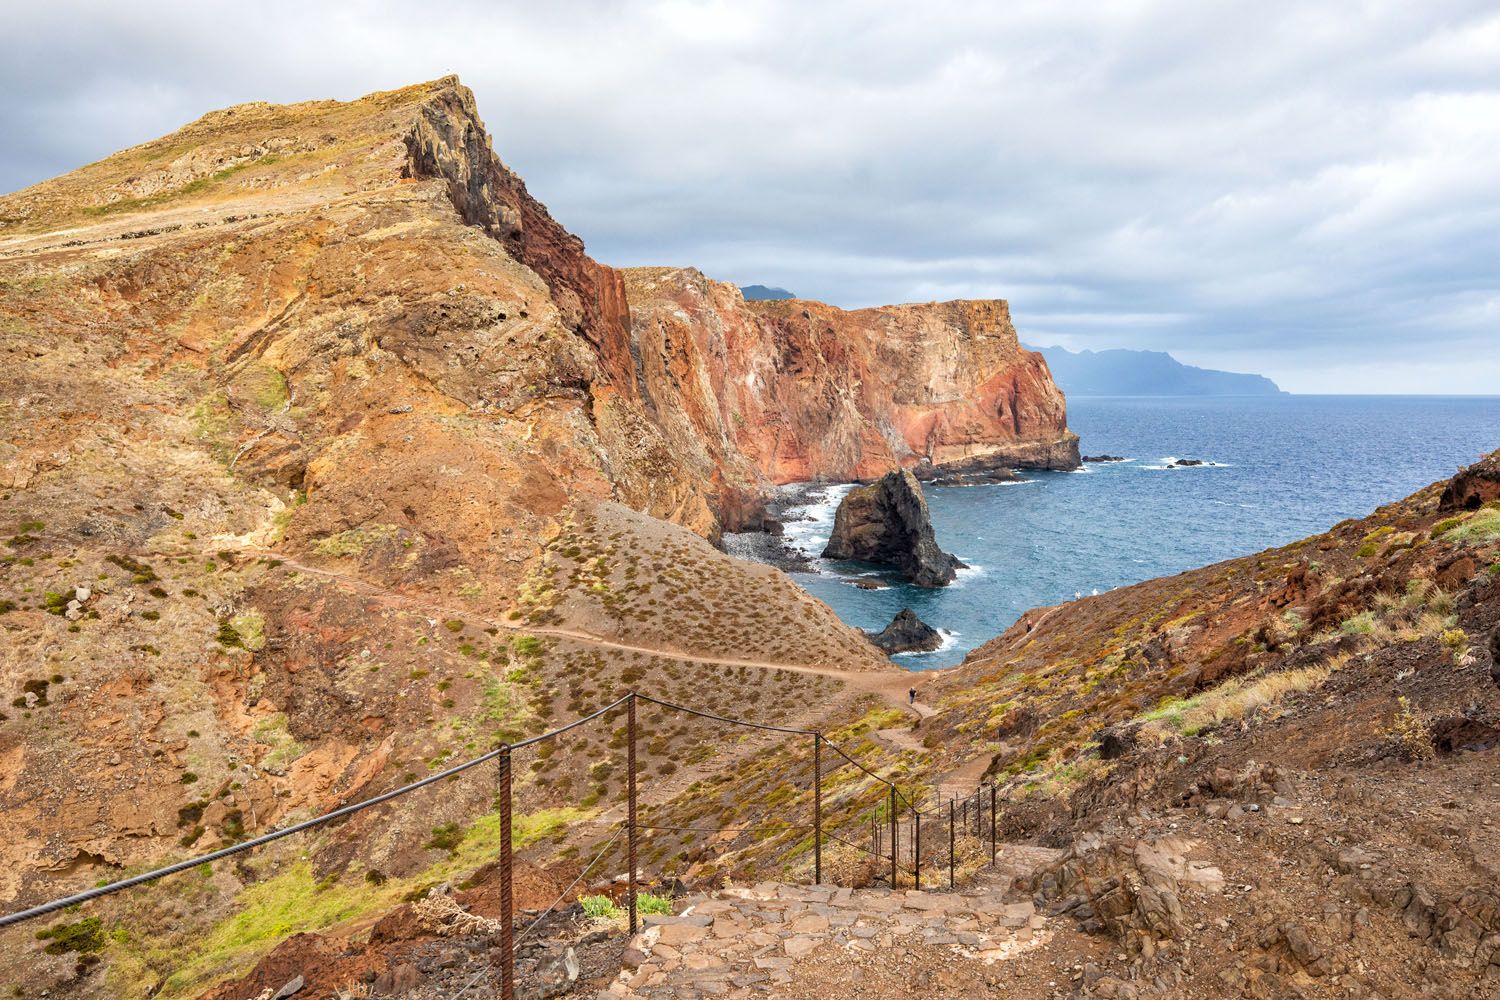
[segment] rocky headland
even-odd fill
[[[1500,749],[1500,528],[1494,460],[1304,541],[1028,614],[952,671],[911,676],[781,574],[715,548],[725,527],[764,525],[764,492],[777,482],[892,477],[898,536],[887,551],[884,518],[855,534],[936,581],[954,569],[915,515],[924,467],[971,473],[1077,465],[1077,446],[1044,362],[1017,346],[1003,302],[957,302],[846,311],[801,300],[755,303],[689,269],[616,270],[595,262],[495,155],[470,93],[452,78],[350,101],[234,107],[0,201],[0,912],[228,845],[399,786],[594,711],[630,689],[682,699],[701,711],[823,732],[933,809],[985,778],[997,787],[1001,866],[982,868],[980,838],[959,837],[969,894],[915,893],[831,838],[862,843],[886,791],[852,766],[825,778],[826,875],[858,890],[767,888],[812,880],[810,742],[764,732],[733,740],[712,720],[643,708],[641,867],[664,895],[683,884],[710,896],[635,942],[584,912],[580,892],[617,899],[626,751],[618,714],[516,755],[516,905],[538,913],[562,895],[564,910],[519,955],[531,993],[717,995],[733,983],[847,996],[853,961],[870,996],[1012,993],[1026,997],[1486,997],[1500,974],[1495,755]],[[492,989],[500,825],[491,764],[305,834],[0,933],[0,982],[19,997],[222,999]]]
[[[632,268],[623,273],[631,317],[631,354],[636,370],[635,389],[645,412],[671,443],[676,461],[699,472],[718,492],[711,498],[723,531],[755,530],[762,523],[766,485],[813,481],[840,482],[874,479],[893,467],[910,468],[922,477],[1010,478],[1012,468],[1071,469],[1079,466],[1077,437],[1066,428],[1066,406],[1039,355],[1021,349],[1005,301],[971,300],[847,310],[807,300],[745,301],[738,288],[686,268]]]
[[[724,528],[764,528],[767,491],[793,479],[846,479],[897,465],[1076,463],[1076,442],[1043,361],[1019,347],[1004,302],[957,302],[846,311],[814,302],[746,303],[736,288],[685,269],[616,270],[595,261],[496,155],[470,91],[451,78],[349,101],[239,105],[0,201],[0,523],[7,540],[0,569],[0,900],[29,901],[238,839],[395,786],[439,763],[582,713],[626,688],[672,692],[690,675],[702,706],[808,726],[850,711],[866,695],[846,677],[894,669],[863,636],[774,570],[733,560],[714,548]],[[169,896],[105,913],[129,944],[110,945],[106,979],[83,970],[78,988],[113,997],[185,992],[235,969],[257,946],[227,929],[248,887],[289,900],[355,859],[372,873],[346,914],[389,905],[440,866],[430,829],[485,816],[492,798],[484,784],[454,783],[440,801],[401,800],[343,824],[331,850],[264,851],[264,871],[224,866],[180,935],[163,944]],[[606,734],[591,734],[521,793],[518,810],[561,817],[620,788]],[[645,755],[664,797],[752,749],[685,761],[697,739],[690,726]],[[31,950],[0,945],[0,981],[12,982]]]
[[[941,550],[936,541],[925,496],[917,479],[910,470],[892,470],[873,483],[852,489],[840,502],[829,542],[822,554],[825,559],[857,560],[894,566],[913,584],[920,587],[942,587],[952,582],[963,565],[957,558]]]

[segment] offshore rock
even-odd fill
[[[934,650],[942,646],[942,636],[938,631],[925,623],[910,609],[906,608],[897,614],[886,628],[878,633],[870,634],[871,642],[889,654],[908,652],[925,652]]]
[[[823,558],[859,560],[896,566],[917,587],[940,587],[952,583],[962,562],[938,547],[931,524],[929,510],[919,482],[909,470],[890,471],[876,483],[856,488],[844,497],[836,513],[833,532],[823,554]]]

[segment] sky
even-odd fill
[[[7,58],[0,62],[0,191],[13,191],[175,129],[211,109],[252,100],[346,99],[456,72],[475,93],[499,155],[602,262],[691,265],[723,280],[776,285],[846,307],[967,297],[1008,298],[1021,336],[1029,344],[1169,350],[1186,363],[1268,374],[1292,392],[1496,393],[1500,388],[1500,10],[1492,1],[1031,2],[552,2],[293,3],[59,2],[7,5]]]

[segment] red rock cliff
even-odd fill
[[[1078,465],[1077,438],[1066,427],[1066,403],[1040,355],[1021,349],[1004,300],[973,300],[893,306],[849,311],[812,301],[746,302],[734,285],[712,281],[693,269],[644,268],[625,271],[640,392],[648,412],[669,437],[684,442],[684,457],[706,466],[732,487],[822,479],[874,479],[897,465],[936,475],[1022,467],[1064,469]]]

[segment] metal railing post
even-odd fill
[[[510,747],[506,745],[499,758],[500,911],[501,985],[500,993],[502,1000],[514,1000],[513,882],[512,799],[512,759]]]
[[[920,890],[921,852],[921,812],[913,809],[914,823],[914,863],[913,867],[914,877],[914,888]]]
[[[822,738],[820,734],[814,734],[814,751],[815,779],[814,783],[815,803],[814,844],[815,868],[815,884],[822,885],[822,807],[821,784],[821,752]]]
[[[627,706],[627,765],[628,773],[627,784],[628,804],[627,808],[628,870],[627,883],[629,930],[632,935],[638,932],[637,887],[637,768],[636,752],[637,730],[636,694],[632,691],[629,695]]]
[[[993,783],[990,788],[990,805],[992,861],[992,866],[996,864],[998,853],[996,810],[997,788]]]
[[[954,800],[950,798],[949,847],[950,890],[955,887],[956,877],[955,854],[956,847],[955,840],[956,807]]]
[[[893,783],[890,787],[890,806],[891,874],[891,887],[894,891],[897,887],[898,867],[897,869],[898,841],[896,789]]]

